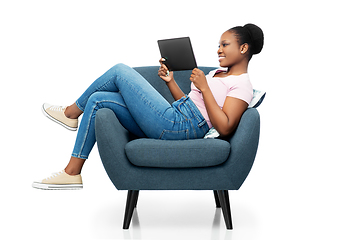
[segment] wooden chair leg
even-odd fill
[[[138,200],[138,196],[139,192],[138,190],[129,190],[128,192],[126,206],[125,214],[124,218],[123,229],[127,229],[129,228],[133,213],[134,209],[136,206]]]
[[[221,208],[220,202],[219,199],[218,194],[216,190],[212,191],[214,192],[215,201],[216,205],[216,208]]]
[[[222,208],[222,210],[224,217],[225,222],[227,229],[232,230],[233,228],[231,214],[229,199],[228,190],[220,190],[216,192],[218,192],[220,204]]]

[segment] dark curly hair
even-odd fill
[[[253,55],[260,53],[263,47],[264,43],[264,35],[262,29],[257,26],[253,24],[245,24],[247,25],[234,27],[228,30],[228,31],[233,32],[238,40],[239,45],[241,45],[245,43],[249,45],[249,60],[251,59]]]

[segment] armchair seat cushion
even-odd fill
[[[171,168],[194,168],[215,166],[223,163],[228,159],[230,151],[230,144],[226,141],[218,139],[205,139],[183,140],[166,140],[148,139],[145,138],[133,140],[126,144],[125,148],[125,152],[130,162],[134,165],[142,167]]]

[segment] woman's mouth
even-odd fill
[[[225,57],[223,56],[219,56],[219,62],[223,60]]]

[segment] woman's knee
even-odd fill
[[[87,104],[96,104],[101,101],[102,101],[104,96],[103,92],[96,92],[92,94],[89,98]]]
[[[130,67],[122,63],[119,63],[115,65],[112,67],[112,70],[119,71],[123,70],[132,69]]]
[[[126,105],[120,93],[116,92],[110,92],[98,91],[100,92],[96,92],[91,95],[88,100],[87,105],[92,105],[93,107],[91,108],[102,108],[107,106],[108,108],[108,105],[112,106],[113,104],[121,106],[126,108]]]
[[[97,112],[98,109],[102,108],[102,104],[101,103],[105,100],[104,97],[104,92],[94,92],[89,98],[86,104],[85,111],[84,113],[93,112],[93,113]]]

